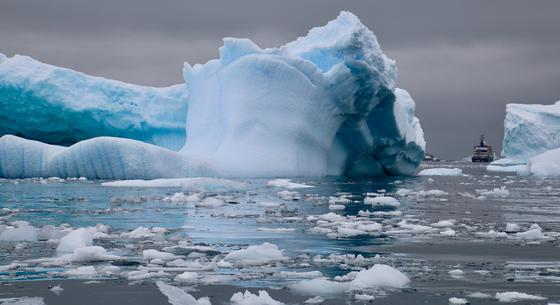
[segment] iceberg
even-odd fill
[[[80,141],[100,136],[109,136],[134,139],[179,151],[185,141],[185,122],[187,107],[187,92],[184,84],[163,88],[145,87],[88,75],[71,70],[42,63],[27,56],[16,55],[10,58],[0,53],[0,135],[11,134],[25,138],[58,145],[71,145]]]
[[[502,152],[502,159],[495,161],[489,166],[489,170],[496,171],[515,171],[521,174],[532,174],[538,176],[560,176],[560,169],[557,165],[560,158],[560,101],[550,105],[526,104],[508,104],[506,107],[506,116],[504,124],[505,129]]]
[[[217,59],[192,66],[185,62],[183,73],[186,84],[160,89],[140,87],[86,76],[72,71],[48,68],[61,79],[41,75],[46,96],[60,97],[61,104],[46,103],[51,99],[17,99],[0,102],[7,104],[6,117],[15,117],[36,112],[62,111],[63,119],[86,121],[102,112],[114,118],[119,124],[102,121],[99,132],[103,132],[105,125],[113,127],[116,134],[84,135],[87,139],[67,147],[52,145],[12,136],[0,137],[0,177],[31,177],[35,176],[84,177],[99,179],[149,179],[203,176],[242,177],[282,177],[340,175],[370,176],[383,175],[413,175],[424,156],[425,142],[419,120],[414,116],[415,104],[408,92],[395,88],[396,72],[395,62],[383,54],[375,36],[356,16],[348,12],[343,12],[325,26],[311,29],[307,35],[278,48],[263,49],[248,39],[225,38]],[[76,110],[77,100],[86,100],[88,94],[100,93],[103,97],[108,97],[106,85],[113,88],[116,95],[130,93],[126,103],[116,103],[110,98],[99,99],[99,103],[88,102],[88,115]],[[27,138],[46,141],[34,135],[39,130],[24,123],[28,137],[16,128],[12,132]],[[52,124],[64,134],[78,132],[73,126],[56,125],[48,120],[43,124]],[[148,129],[138,137],[129,128],[139,122]],[[82,79],[79,86],[94,83],[87,91],[67,92],[76,89],[75,77]],[[31,72],[20,72],[28,77],[23,83],[34,82]],[[176,130],[182,123],[182,138]],[[15,101],[28,106],[24,107],[14,106]],[[88,130],[93,127],[85,124],[81,128]],[[9,59],[0,60],[1,68]],[[139,94],[134,98],[131,91]]]
[[[560,101],[550,105],[510,104],[506,105],[506,116],[504,124],[504,136],[502,152],[502,157],[510,161],[510,163],[526,163],[533,157],[552,149],[560,148]]]

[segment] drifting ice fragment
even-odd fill
[[[418,175],[421,176],[458,176],[462,175],[462,170],[458,168],[432,168],[430,169],[425,169],[419,172]]]

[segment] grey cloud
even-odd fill
[[[29,55],[42,61],[88,73],[146,85],[162,86],[182,82],[182,62],[201,63],[217,57],[222,36],[249,37],[262,47],[279,46],[306,33],[311,27],[321,25],[334,18],[340,10],[351,10],[376,34],[384,51],[398,62],[399,72],[398,86],[409,90],[417,103],[417,112],[423,124],[430,152],[446,158],[459,158],[469,154],[480,133],[485,133],[493,145],[500,146],[505,104],[510,102],[551,103],[560,99],[560,27],[558,19],[560,1],[488,0],[457,1],[441,0],[341,1],[329,0],[276,1],[254,0],[222,1],[167,0],[163,1],[135,0],[5,0],[0,3],[0,51],[9,55],[16,53]]]

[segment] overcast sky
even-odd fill
[[[227,1],[165,0],[158,1],[136,0],[0,0],[0,51],[6,55],[25,54],[47,63],[70,68],[90,74],[144,85],[163,86],[183,82],[181,74],[183,62],[202,63],[217,57],[222,36],[248,37],[263,47],[276,47],[305,34],[311,27],[322,25],[337,16],[340,10],[348,10],[354,13],[376,34],[384,52],[397,61],[399,71],[398,86],[408,90],[415,100],[428,145],[428,152],[444,158],[459,158],[469,155],[480,134],[484,133],[491,144],[500,149],[501,145],[506,102],[550,104],[560,99],[560,0],[523,1],[511,0],[431,0],[343,1],[323,0],[275,1],[257,0]]]

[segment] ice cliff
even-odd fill
[[[98,136],[110,136],[134,139],[177,150],[183,146],[185,141],[185,114],[187,109],[186,90],[184,84],[163,88],[144,87],[91,76],[68,69],[61,68],[39,62],[29,57],[17,55],[10,58],[0,54],[0,135],[11,134],[52,144],[67,145]]]
[[[79,116],[69,119],[69,123],[81,116],[88,118],[100,110],[115,118],[125,117],[121,124],[110,124],[117,136],[141,141],[103,137],[87,140],[68,147],[54,146],[10,136],[0,138],[0,177],[56,176],[82,176],[105,179],[149,179],[163,177],[198,176],[242,176],[246,177],[275,176],[374,175],[391,175],[412,174],[423,158],[425,145],[419,121],[414,115],[415,105],[407,91],[395,88],[396,68],[394,61],[383,54],[374,34],[351,13],[344,12],[325,26],[312,29],[306,36],[279,48],[262,49],[250,40],[226,38],[218,59],[192,66],[186,63],[183,70],[186,88],[174,87],[163,89],[144,88],[86,76],[72,71],[51,67],[49,71],[62,71],[58,79],[38,74],[47,88],[22,89],[10,100],[0,100],[9,110],[4,115],[11,117],[49,113],[53,106],[63,113],[61,117],[66,120],[67,112]],[[167,132],[156,127],[165,126],[172,129],[182,121],[186,144],[178,152],[162,147],[177,148],[154,139],[166,139]],[[128,132],[126,119],[133,122],[144,121],[150,129],[140,137]],[[90,113],[84,116],[77,101],[99,93],[104,98],[87,100]],[[17,87],[30,88],[34,82],[33,73],[19,72],[25,76]],[[47,118],[46,122],[72,135],[74,126],[53,123]],[[125,104],[115,103],[113,97],[121,94],[131,98]],[[30,135],[38,134],[39,127],[29,127],[26,133]],[[113,94],[106,94],[105,86],[113,84]],[[0,59],[0,72],[5,63],[14,59]],[[180,102],[187,94],[188,108]],[[12,133],[24,134],[17,129],[19,120]],[[37,92],[43,92],[42,98],[36,100]],[[78,85],[72,79],[76,77],[82,80]],[[20,96],[30,94],[30,100]],[[183,119],[175,117],[182,112]],[[83,137],[93,137],[97,135],[88,134]],[[7,124],[0,122],[0,128]]]
[[[516,171],[524,174],[529,173],[539,176],[560,176],[560,170],[557,170],[555,165],[560,158],[560,101],[550,105],[520,104],[508,104],[506,107],[506,116],[504,124],[505,129],[502,152],[502,159],[495,161],[490,169],[500,170],[498,166],[502,166],[502,170],[507,170],[508,166]]]

